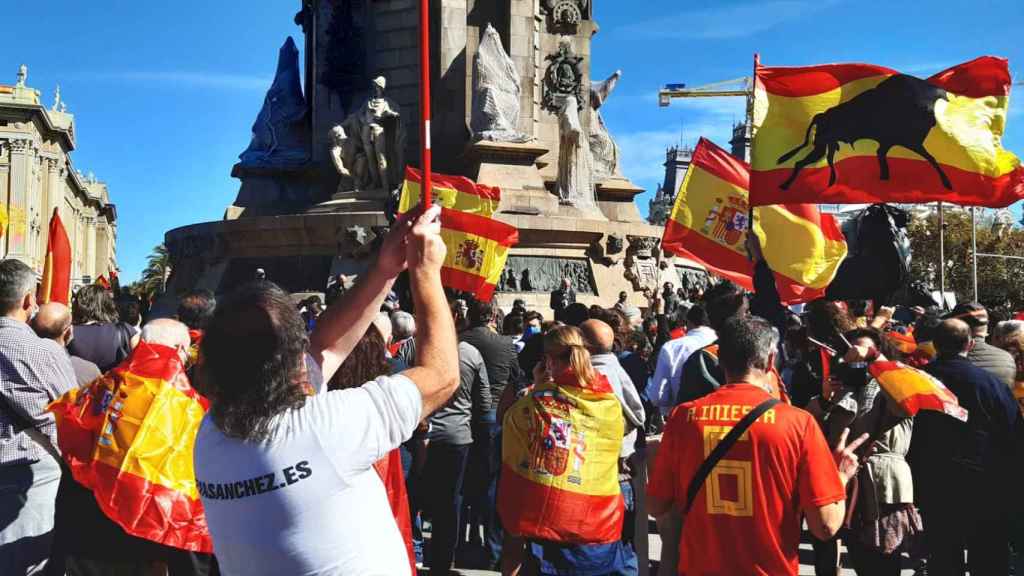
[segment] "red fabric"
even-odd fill
[[[403,341],[394,342],[388,346],[388,351],[391,357],[396,357],[398,354],[402,345],[406,340],[401,340]]]
[[[59,215],[59,210],[55,208],[49,224],[47,250],[44,262],[43,273],[37,293],[37,299],[40,304],[51,302],[59,302],[69,306],[70,296],[72,259],[71,247],[68,235]]]
[[[868,64],[826,64],[817,66],[803,67],[765,67],[759,66],[756,70],[756,79],[758,87],[774,94],[789,97],[797,97],[812,96],[833,90],[847,83],[869,77],[890,76],[899,72],[885,67]]]
[[[139,476],[116,469],[99,461],[88,463],[77,460],[70,463],[74,478],[95,493],[103,494],[105,498],[97,498],[97,503],[107,517],[115,521],[131,535],[179,549],[209,554],[213,552],[212,541],[206,525],[205,514],[200,499],[191,499],[180,492],[145,479]],[[160,515],[154,514],[154,510],[160,510]]]
[[[670,331],[670,336],[672,340],[676,339],[681,338],[687,334],[685,328],[679,327]]]
[[[785,404],[778,404],[757,420],[708,477],[684,523],[680,547],[679,575],[736,574],[797,575],[799,566],[798,551],[802,511],[841,501],[847,497],[833,458],[821,430],[809,413]],[[670,418],[649,479],[648,495],[679,507],[685,506],[688,485],[711,448],[751,409],[770,397],[766,391],[748,383],[730,384],[705,397],[679,406]]]
[[[400,450],[395,448],[386,456],[374,464],[374,468],[380,477],[385,487],[389,503],[406,547],[413,576],[417,575],[416,560],[412,542],[412,529],[409,503],[401,461]]]
[[[549,486],[543,488],[542,494],[549,506],[521,506],[513,519],[503,515],[503,521],[516,526],[532,526],[531,539],[563,543],[606,544],[620,539],[624,513],[624,502],[621,494],[603,496],[565,490]],[[502,492],[513,494],[540,494],[536,484],[518,473],[507,464],[503,464],[501,476]],[[552,508],[564,510],[586,510],[585,514],[579,517],[584,529],[572,522],[569,515],[559,519],[564,522],[550,522],[550,512]],[[583,532],[588,536],[585,542],[575,542]],[[573,530],[568,527],[578,528]]]
[[[872,155],[847,157],[836,162],[837,183],[828,187],[830,171],[828,166],[804,168],[788,190],[781,190],[780,185],[791,175],[792,167],[753,171],[750,198],[754,206],[786,202],[803,203],[879,203],[883,202],[924,203],[940,200],[966,206],[972,205],[999,208],[1006,207],[1024,197],[1024,166],[995,178],[946,164],[941,165],[952,184],[952,190],[943,189],[934,168],[925,161],[912,158],[889,157],[890,179],[879,180],[879,167],[877,158]]]

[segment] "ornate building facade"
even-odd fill
[[[72,248],[72,286],[93,283],[101,275],[109,278],[111,270],[116,269],[116,208],[110,201],[107,186],[92,175],[84,176],[73,167],[70,155],[76,144],[74,116],[68,112],[57,87],[52,107],[45,107],[40,100],[40,92],[27,85],[27,66],[21,65],[14,85],[0,85],[0,202],[8,216],[7,228],[0,240],[0,258],[18,258],[41,272],[47,246],[49,221],[54,209],[58,209]]]

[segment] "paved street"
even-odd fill
[[[799,574],[803,576],[814,576],[813,563],[813,553],[808,534],[805,530],[800,548],[800,559],[801,563]],[[660,558],[661,548],[661,539],[654,531],[654,522],[651,522],[650,549],[649,553],[651,561],[656,561]],[[480,570],[465,569],[457,566],[457,571],[467,576],[491,576],[499,574],[499,572]],[[913,576],[914,570],[908,567],[910,562],[906,562],[901,576]],[[855,572],[849,568],[844,568],[841,574],[845,576],[855,576]],[[844,565],[849,566],[844,548],[843,553]],[[422,574],[429,574],[428,570],[422,570]]]

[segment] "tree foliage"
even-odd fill
[[[139,297],[147,301],[151,301],[164,292],[166,282],[170,269],[170,260],[168,252],[164,244],[160,244],[154,247],[147,259],[147,267],[143,270],[140,280],[132,285],[135,289]]]
[[[987,257],[978,257],[978,300],[989,309],[991,314],[1002,319],[1010,318],[1011,313],[1024,307],[1024,260]],[[954,292],[958,302],[973,301],[971,237],[971,219],[969,210],[951,210],[947,208],[944,217],[945,284],[946,290]],[[915,217],[908,230],[913,252],[912,276],[935,290],[939,290],[939,249],[938,214],[933,212],[924,217]],[[977,248],[979,253],[1024,256],[1024,230],[1012,228],[998,235],[993,229],[991,216],[983,216],[979,209],[977,228]]]

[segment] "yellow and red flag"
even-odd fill
[[[9,220],[7,212],[5,205],[0,205],[0,238],[7,234],[6,233]]]
[[[756,67],[752,149],[751,202],[754,206],[784,203],[866,203],[893,202],[917,203],[935,201],[1003,208],[1024,197],[1024,169],[1016,156],[1002,148],[1001,138],[1005,128],[1011,80],[1006,59],[986,56],[950,68],[925,80],[879,66],[864,64],[834,64],[806,67]]]
[[[959,405],[957,397],[937,379],[923,371],[899,362],[889,361],[875,361],[869,367],[869,371],[889,397],[893,399],[908,417],[914,416],[921,410],[939,411],[965,422],[967,421],[968,411]]]
[[[745,243],[748,226],[748,191],[750,174],[749,165],[702,137],[692,155],[692,161],[678,192],[671,216],[666,224],[662,244],[664,250],[702,263],[712,272],[750,290],[752,286],[753,267],[746,254]],[[845,238],[831,215],[823,214],[813,205],[788,204],[754,209],[754,230],[759,238],[765,260],[774,273],[780,297],[784,303],[806,302],[823,296],[847,253]]]
[[[515,402],[506,412],[503,423],[502,458],[503,468],[497,501],[499,513],[506,530],[521,537],[562,543],[609,543],[620,539],[625,505],[618,482],[618,459],[624,428],[622,409],[606,378],[600,374],[590,388],[581,388],[573,371],[567,371],[552,381],[535,386],[528,395]]]
[[[490,301],[504,268],[509,249],[518,242],[518,230],[514,227],[491,218],[500,200],[500,189],[478,185],[465,178],[433,174],[433,197],[438,199],[443,207],[441,214],[442,237],[447,247],[447,254],[441,273],[443,285],[453,289],[473,293],[477,300]],[[421,174],[416,169],[408,168],[398,211],[402,213],[419,206]]]
[[[497,211],[500,200],[500,189],[483,185],[477,184],[465,177],[444,175],[432,173],[433,202],[447,209],[489,218]],[[421,201],[420,188],[422,184],[422,175],[419,170],[407,167],[405,181],[398,211],[404,213],[417,206]]]
[[[76,481],[92,491],[101,510],[129,534],[165,545],[197,552],[212,553],[212,543],[197,489],[192,457],[195,438],[208,406],[208,402],[191,387],[177,349],[141,341],[126,360],[85,388],[71,390],[48,407],[56,418],[59,448]]]
[[[111,290],[111,286],[110,282],[106,279],[104,275],[100,275],[94,283],[100,286],[106,290]]]
[[[40,304],[51,302],[58,302],[68,305],[70,300],[72,253],[69,239],[56,207],[50,221],[47,248],[41,280],[37,292],[37,299]]]

